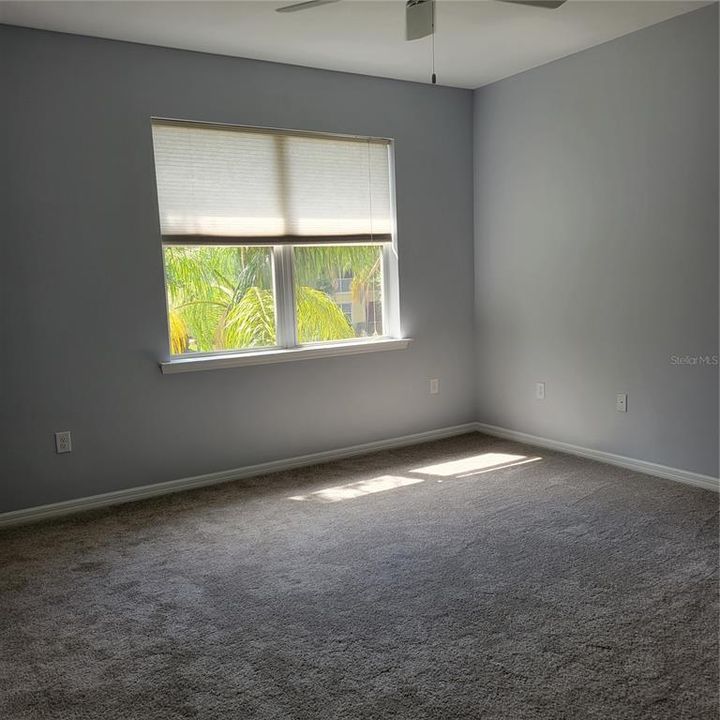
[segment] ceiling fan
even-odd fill
[[[416,40],[433,34],[435,18],[435,0],[406,0],[406,40]],[[341,0],[307,0],[278,8],[276,8],[276,12],[287,13],[310,9],[324,5],[336,3]],[[557,9],[567,1],[565,0],[498,0],[504,2],[550,9]]]

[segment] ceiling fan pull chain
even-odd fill
[[[434,86],[437,81],[435,70],[435,17],[436,7],[433,2],[432,15],[432,30],[431,34],[432,46],[432,72],[431,81]]]

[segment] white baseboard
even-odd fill
[[[382,450],[403,447],[477,431],[475,422],[372,442],[233,469],[132,488],[61,502],[8,512],[0,514],[0,528],[30,523],[77,513],[82,511],[110,506],[220,483],[322,463]]]
[[[720,479],[710,476],[601,451],[582,447],[567,443],[536,436],[521,432],[482,423],[475,423],[476,431],[489,435],[540,447],[556,450],[569,454],[595,460],[650,475],[699,487],[717,492],[720,491]]]
[[[482,423],[473,422],[460,425],[295,457],[122,490],[61,502],[18,510],[0,514],[0,528],[26,524],[73,514],[83,511],[125,503],[187,490],[351,457],[385,449],[398,448],[473,432],[478,432],[497,437],[555,450],[573,455],[591,459],[658,477],[667,479],[719,492],[720,480],[713,477],[583,447]]]

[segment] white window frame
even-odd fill
[[[276,345],[268,348],[252,348],[174,355],[170,352],[169,307],[166,308],[168,357],[159,363],[163,375],[212,369],[287,362],[297,360],[359,354],[371,352],[406,349],[411,342],[410,338],[403,337],[400,322],[395,183],[394,143],[390,141],[389,148],[391,213],[393,224],[391,242],[357,244],[362,245],[376,244],[382,247],[382,270],[381,305],[383,316],[383,337],[367,337],[299,344],[297,338],[293,244],[270,245],[271,253],[276,320]],[[315,245],[311,241],[303,246]]]

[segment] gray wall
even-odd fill
[[[473,312],[472,92],[0,26],[3,110],[0,114],[2,249],[0,288],[2,482],[0,512],[468,422],[475,419]],[[401,308],[404,332],[416,340],[407,351],[163,376],[156,363],[166,354],[166,321],[150,127],[150,115],[394,137],[396,142]],[[72,429],[74,452],[55,455],[52,431]],[[430,377],[440,377],[440,395],[428,395]]]
[[[483,422],[717,476],[718,368],[672,365],[670,356],[718,353],[718,132],[717,9],[714,5],[475,92],[475,246],[473,250],[473,117],[471,92],[0,26],[0,64],[5,112],[0,113],[0,208],[2,219],[0,278],[0,428],[2,468],[0,512],[478,420]],[[396,141],[401,307],[404,331],[416,340],[408,351],[162,376],[156,364],[166,353],[166,325],[149,119],[151,115],[394,137]],[[52,432],[71,428],[75,450],[67,456],[54,454]],[[629,392],[629,414],[614,411],[615,392]],[[534,382],[547,382],[547,400],[534,400]],[[440,377],[441,394],[428,395],[428,378]]]
[[[673,366],[671,355],[714,355],[718,350],[718,10],[716,4],[484,88],[475,93],[475,192],[477,367],[480,421],[525,432],[714,476],[718,474],[718,367]],[[615,412],[615,393],[628,392],[628,414]],[[546,381],[547,399],[535,401],[535,381]]]

